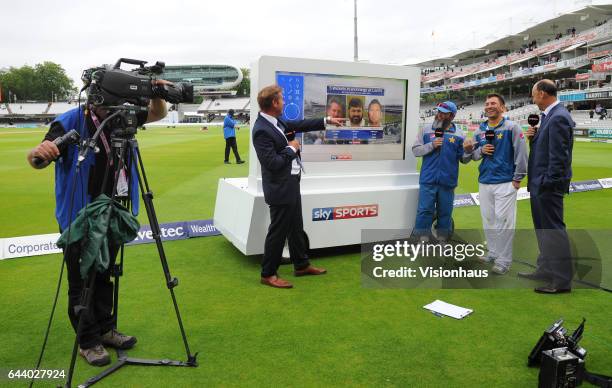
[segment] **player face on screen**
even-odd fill
[[[351,126],[361,126],[363,119],[363,102],[358,98],[352,98],[349,102],[349,119]]]
[[[360,126],[363,119],[363,109],[360,107],[351,107],[349,110],[349,117],[351,125],[352,126]]]
[[[368,107],[368,117],[369,125],[372,126],[382,126],[382,107],[378,100],[374,100],[372,101],[371,101]]]
[[[332,118],[340,118],[344,117],[342,106],[336,101],[331,101],[328,106],[327,111],[327,116],[331,117]]]

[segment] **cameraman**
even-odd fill
[[[112,126],[106,126],[97,141],[98,153],[91,152],[82,163],[80,173],[76,177],[76,168],[79,151],[77,145],[69,145],[60,150],[53,141],[72,129],[76,129],[82,139],[91,138],[101,123],[110,113],[105,109],[98,107],[77,107],[60,115],[51,123],[50,128],[41,143],[29,152],[27,159],[31,166],[36,169],[46,168],[55,159],[55,183],[56,205],[55,215],[61,232],[67,229],[82,208],[101,194],[112,195],[116,167],[113,162],[110,145]],[[82,315],[81,333],[77,339],[79,346],[79,352],[90,365],[101,366],[110,364],[110,357],[104,346],[108,346],[120,349],[130,349],[136,342],[136,338],[119,333],[116,329],[112,313],[113,303],[113,284],[110,279],[116,256],[120,247],[108,242],[111,261],[106,272],[97,274],[93,288],[94,292],[89,310]],[[80,265],[81,247],[76,243],[69,246],[65,255],[68,277],[68,313],[73,329],[77,331],[79,320],[74,308],[81,303],[81,298],[84,282],[80,275]],[[167,113],[166,101],[159,99],[151,99],[147,112],[137,112],[138,126],[164,118]],[[130,197],[132,204],[132,212],[136,215],[138,211],[139,190],[134,159],[129,177]],[[164,80],[154,80],[151,82],[158,85],[171,84]],[[43,163],[37,164],[32,160],[36,157],[42,159]],[[127,191],[128,182],[124,179],[122,187]],[[102,186],[107,174],[106,185]],[[74,186],[74,195],[70,195]],[[122,170],[121,175],[126,176]]]

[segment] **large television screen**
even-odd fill
[[[307,162],[400,160],[404,159],[405,123],[405,116],[408,80],[367,77],[289,72],[276,72],[276,83],[282,88],[285,103],[282,119],[289,121],[330,116],[345,118],[347,122],[341,127],[327,126],[325,131],[306,132],[296,137],[302,144],[302,160]]]

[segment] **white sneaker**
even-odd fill
[[[495,260],[495,258],[491,257],[488,255],[483,255],[485,256],[481,256],[477,257],[477,260],[482,263],[487,264],[493,263]]]
[[[504,266],[499,264],[496,264],[492,267],[491,272],[492,272],[499,275],[503,275],[507,273],[509,271],[509,267]]]

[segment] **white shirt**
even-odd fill
[[[546,117],[554,107],[560,103],[559,99],[558,101],[557,99],[556,101],[548,106],[543,112],[543,113]]]
[[[261,116],[267,120],[281,133],[284,138],[288,141],[285,134],[283,130],[279,127],[277,118],[266,113],[260,112]],[[301,170],[297,157],[292,160],[292,166],[291,175],[296,175],[300,174]],[[287,147],[292,149],[293,151],[297,153],[295,147],[287,145]]]

